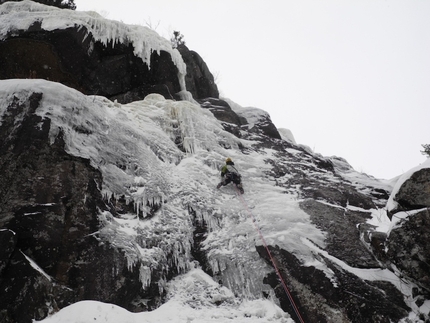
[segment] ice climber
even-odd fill
[[[216,186],[218,190],[221,186],[225,186],[231,182],[233,182],[236,186],[242,195],[244,192],[241,181],[241,176],[235,167],[233,162],[230,157],[226,159],[226,164],[222,167],[221,172],[222,181]]]

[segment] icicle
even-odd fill
[[[159,294],[162,295],[165,289],[166,285],[166,280],[163,276],[158,282]]]
[[[186,152],[192,154],[196,151],[195,143],[195,139],[193,138],[188,137],[184,137],[183,140],[183,145]]]
[[[139,279],[142,284],[142,286],[144,289],[150,285],[151,281],[151,271],[149,267],[144,265],[142,265],[140,266],[139,275]]]
[[[184,90],[181,91],[177,93],[179,96],[181,100],[190,102],[195,104],[199,104],[193,97],[191,92]]]

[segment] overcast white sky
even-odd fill
[[[222,96],[230,99],[243,106],[253,106],[268,111],[276,127],[291,129],[298,143],[306,145],[325,156],[335,155],[345,158],[356,170],[365,172],[378,178],[390,179],[422,163],[427,158],[420,153],[421,145],[430,142],[430,0],[349,0],[300,1],[285,0],[74,0],[79,11],[95,10],[108,18],[131,24],[149,25],[167,39],[177,29],[183,34],[188,48],[200,53],[215,77]]]

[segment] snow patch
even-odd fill
[[[283,128],[278,128],[278,131],[281,136],[282,139],[291,143],[295,145],[296,145],[296,141],[292,132],[291,131],[291,130]]]
[[[32,268],[33,268],[37,271],[48,280],[51,281],[52,281],[52,277],[50,276],[39,266],[29,257],[26,255],[21,251],[20,251],[21,253],[27,260],[30,264]]]

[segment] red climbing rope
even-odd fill
[[[280,280],[284,290],[292,306],[292,307],[298,318],[301,323],[305,323],[298,309],[288,288],[283,278],[282,277],[280,272],[269,249],[264,237],[261,231],[256,222],[255,218],[252,213],[243,197],[240,193],[236,187],[236,192],[242,203],[248,212],[249,215],[260,237],[267,252],[275,270],[277,275],[278,276]]]

